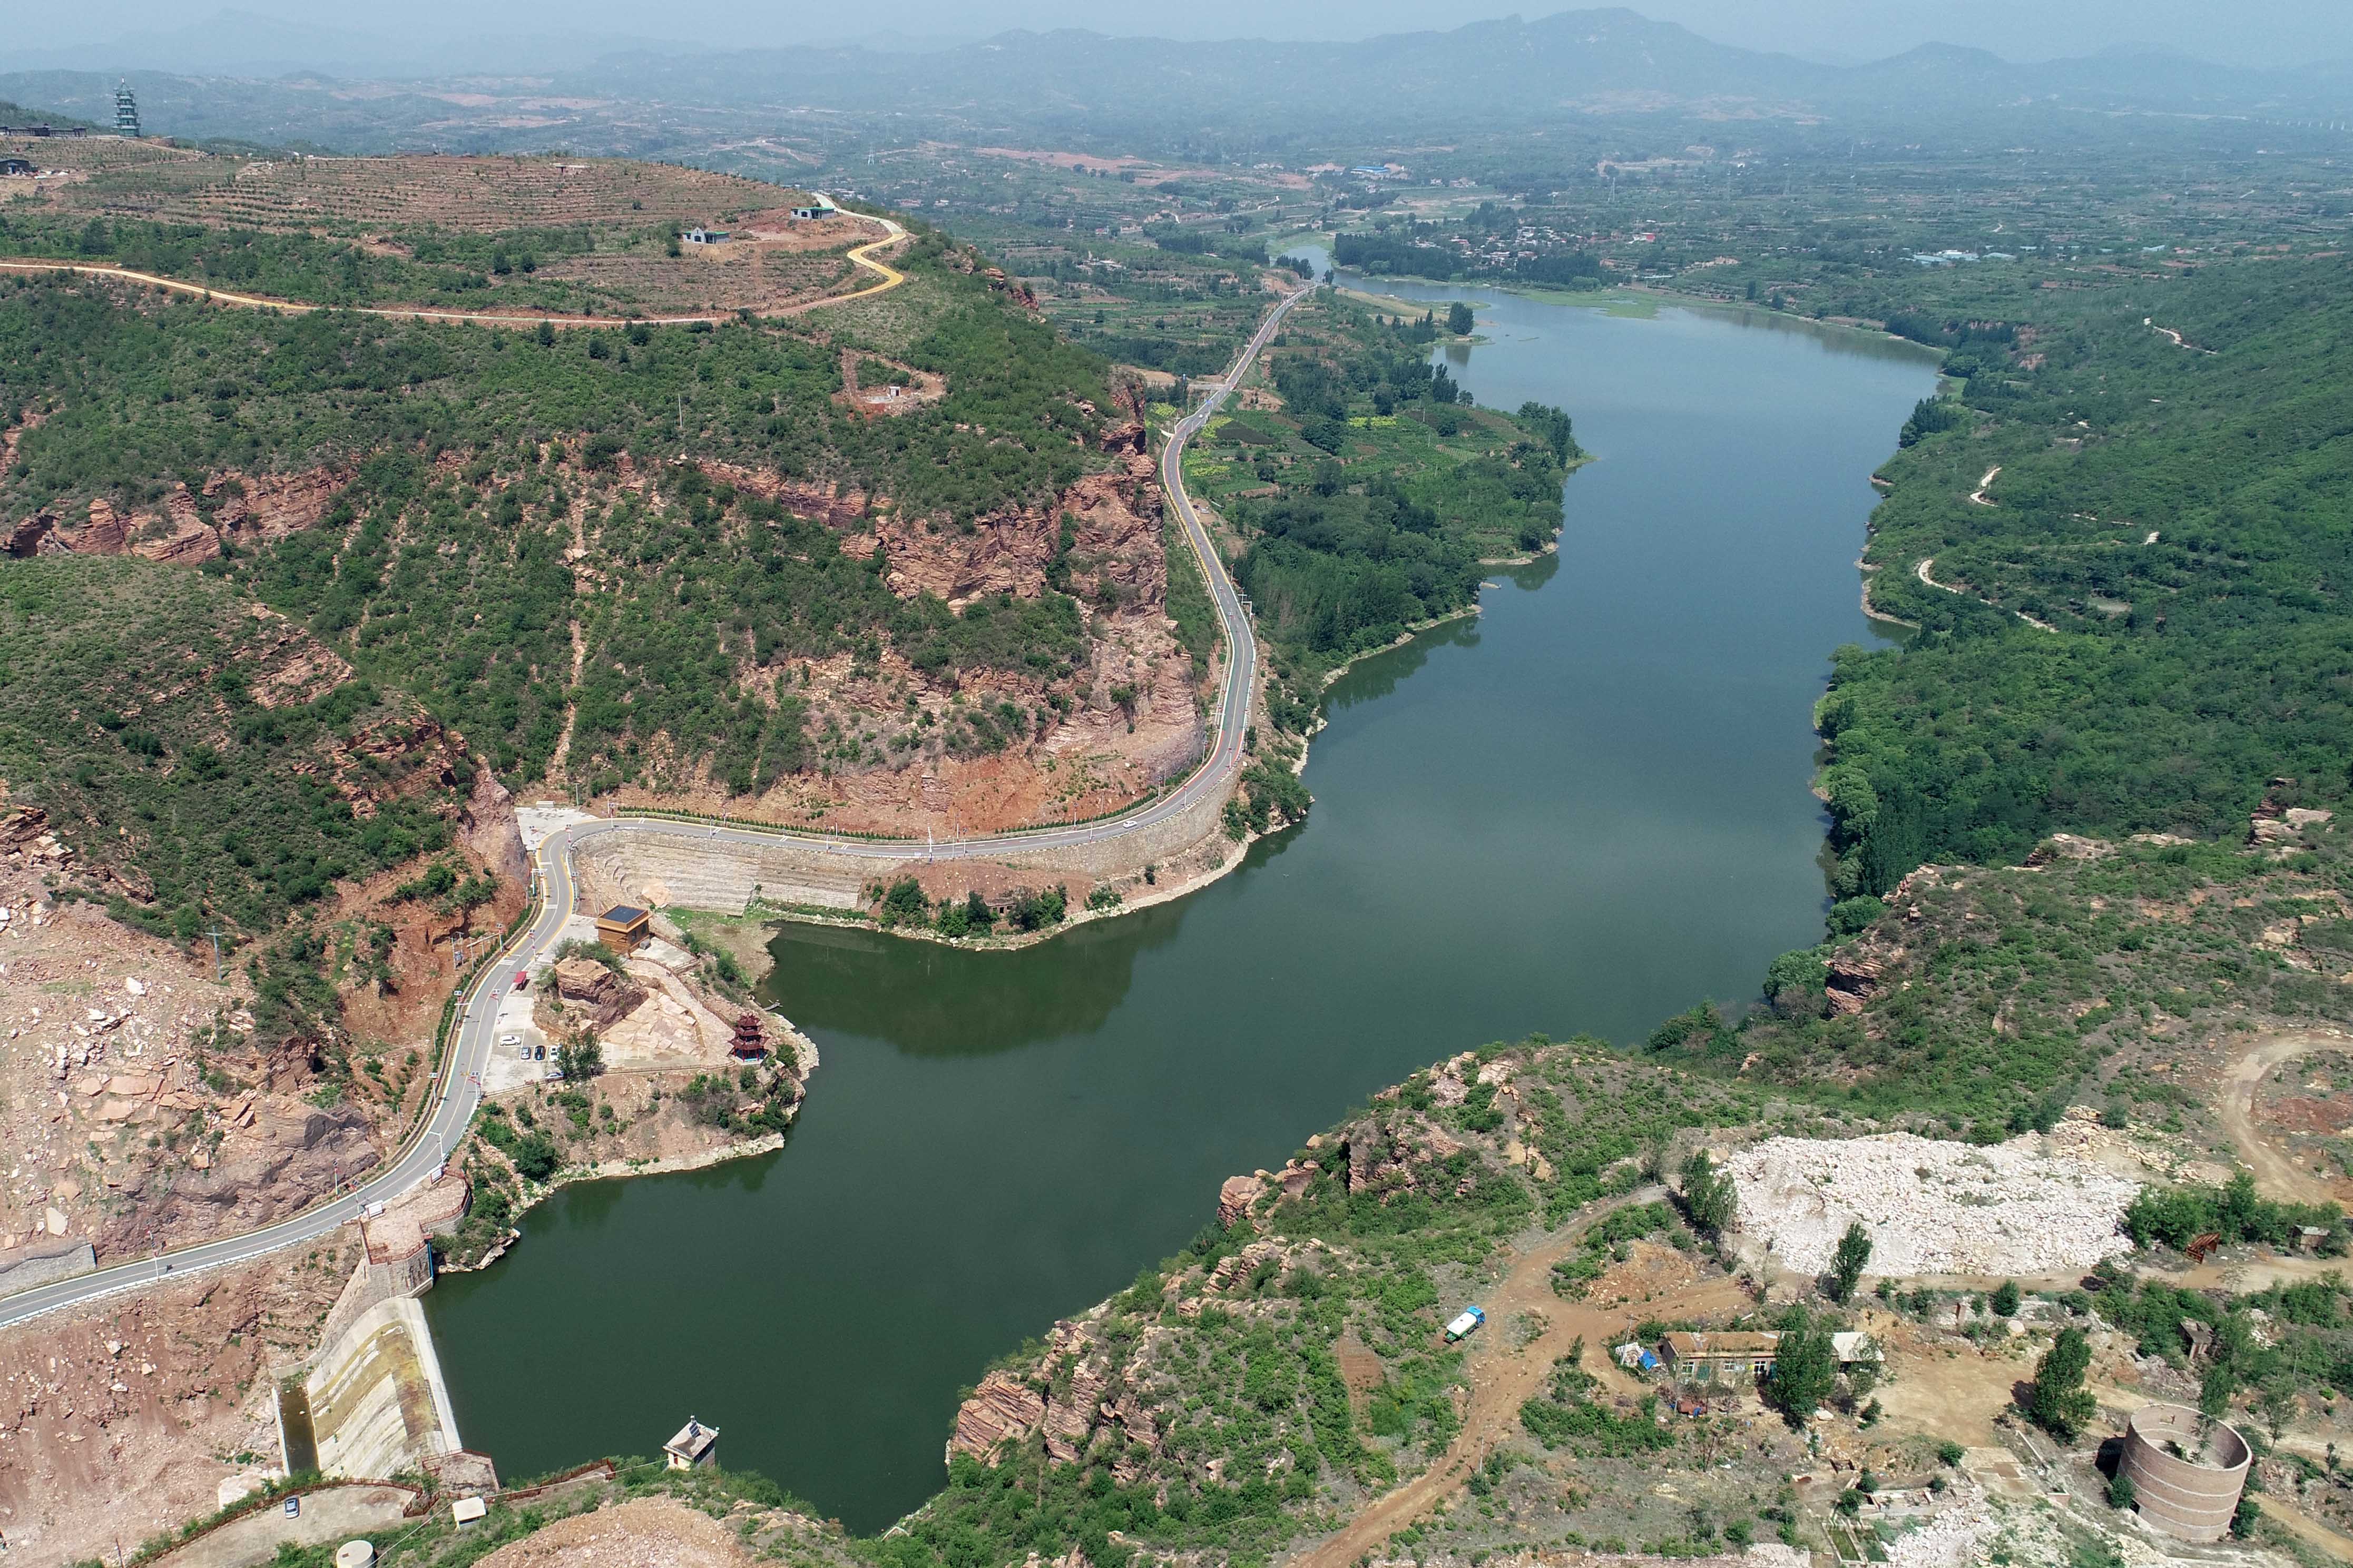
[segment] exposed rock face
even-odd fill
[[[520,886],[528,880],[528,861],[510,793],[487,768],[477,769],[474,783],[461,816],[459,833],[459,842],[502,881]]]
[[[999,1445],[1008,1440],[1027,1437],[1045,1416],[1045,1400],[1028,1384],[999,1370],[987,1374],[971,1397],[961,1405],[946,1450],[949,1458],[960,1452],[985,1461],[991,1460]]]
[[[1098,596],[1103,583],[1116,583],[1124,600],[1145,600],[1155,611],[1165,600],[1165,575],[1156,531],[1160,503],[1151,460],[1133,451],[1120,468],[1082,477],[1049,508],[1028,508],[991,514],[976,522],[971,533],[934,530],[925,517],[878,511],[843,540],[847,552],[864,558],[879,545],[886,555],[885,581],[902,599],[931,593],[958,608],[976,598],[999,593],[1034,599],[1047,588],[1047,569],[1058,547],[1061,518],[1069,514],[1078,525],[1071,553],[1071,590],[1082,597]]]
[[[176,1172],[166,1194],[100,1233],[96,1241],[101,1258],[139,1252],[152,1226],[172,1234],[214,1235],[251,1229],[301,1209],[339,1184],[373,1169],[382,1159],[361,1112],[348,1106],[322,1109],[296,1100],[275,1098],[249,1106],[252,1115],[233,1125],[208,1167]]]
[[[1219,1224],[1229,1228],[1247,1222],[1251,1205],[1265,1193],[1265,1184],[1253,1176],[1236,1175],[1226,1179],[1221,1185],[1217,1211]]]
[[[576,1002],[591,1008],[597,1029],[607,1029],[630,1014],[648,995],[643,989],[627,982],[602,964],[588,959],[565,959],[554,965],[558,995],[566,1001]]]
[[[242,544],[274,541],[317,525],[356,473],[356,467],[344,461],[297,473],[248,476],[231,469],[211,477],[203,488],[202,495],[216,503],[214,515],[221,531]]]
[[[1837,952],[1830,959],[1825,993],[1833,1014],[1845,1015],[1860,1013],[1880,988],[1885,973],[1905,957],[1905,949],[1884,947],[1866,940]]]

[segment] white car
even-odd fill
[[[511,1034],[501,1037],[498,1043],[501,1046],[516,1046],[522,1043],[520,1036]]]

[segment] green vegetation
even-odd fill
[[[510,783],[536,778],[549,764],[573,707],[572,771],[594,788],[691,778],[704,763],[733,790],[753,790],[821,760],[798,696],[769,672],[845,650],[869,658],[887,643],[924,672],[1012,668],[1041,683],[1068,675],[1084,648],[1081,611],[1066,595],[987,597],[955,614],[934,596],[901,600],[825,526],[688,467],[664,469],[659,499],[618,485],[621,463],[686,447],[697,457],[772,470],[815,499],[887,491],[898,510],[960,528],[1008,507],[1041,503],[1100,460],[1090,444],[1109,398],[1099,363],[1000,300],[943,237],[925,235],[903,263],[933,305],[902,355],[947,379],[947,397],[890,421],[864,421],[832,407],[840,377],[832,350],[758,323],[702,331],[632,326],[615,349],[596,333],[544,336],[326,313],[290,318],[170,300],[131,307],[107,291],[40,278],[0,281],[0,420],[24,416],[16,463],[0,480],[0,503],[19,517],[46,510],[72,527],[93,498],[135,518],[184,485],[198,519],[214,521],[282,472],[343,464],[353,472],[319,525],[259,548],[234,542],[219,569],[309,626],[375,680],[405,689],[466,736]],[[1006,743],[998,725],[981,721],[943,743],[986,751]],[[574,626],[587,639],[579,681],[570,681]],[[577,543],[594,591],[584,595],[567,552]]]
[[[1851,1224],[1837,1244],[1829,1278],[1827,1292],[1833,1301],[1843,1303],[1850,1299],[1872,1252],[1871,1237],[1859,1221]]]
[[[1547,1449],[1567,1449],[1581,1458],[1624,1458],[1674,1447],[1677,1434],[1658,1423],[1655,1396],[1646,1397],[1632,1410],[1621,1415],[1591,1397],[1597,1382],[1580,1368],[1582,1340],[1570,1353],[1556,1362],[1546,1394],[1523,1403],[1520,1413],[1523,1426]]]
[[[1224,512],[1245,544],[1232,574],[1252,601],[1276,682],[1269,708],[1280,728],[1303,732],[1324,673],[1347,658],[1393,641],[1409,627],[1458,611],[1473,602],[1486,561],[1546,548],[1559,528],[1563,473],[1580,458],[1566,414],[1531,403],[1511,416],[1473,408],[1444,368],[1428,363],[1429,322],[1384,318],[1327,293],[1294,310],[1266,356],[1267,374],[1282,399],[1282,412],[1247,411],[1218,418],[1187,452],[1187,482]]]
[[[2072,1101],[2108,1107],[2110,1114],[2179,1131],[2195,1105],[2178,1086],[2141,1064],[2169,1056],[2164,1040],[2181,1019],[2211,1032],[2246,1019],[2334,1019],[2343,1015],[2346,970],[2301,932],[2321,931],[2340,889],[2353,887],[2353,859],[2335,821],[2306,826],[2274,852],[2226,844],[2129,843],[2026,868],[1956,868],[1919,879],[1894,903],[1872,900],[1875,922],[1810,951],[1811,961],[1840,967],[1844,1007],[1833,1009],[1822,989],[1787,989],[1737,1023],[1687,1016],[1652,1040],[1654,1050],[1765,1079],[1801,1097],[1876,1116],[1920,1115],[1925,1128],[1990,1141],[2051,1125]],[[2283,926],[2300,934],[2265,946],[2263,933]],[[2292,799],[2342,798],[2282,790]]]
[[[1802,1304],[1791,1306],[1779,1321],[1773,1370],[1765,1385],[1766,1397],[1794,1426],[1801,1426],[1836,1390],[1840,1368],[1829,1321],[1817,1320]]]
[[[2347,389],[2345,263],[2334,261],[2208,267],[2163,283],[2131,279],[2090,290],[2034,290],[2027,280],[1952,300],[1948,310],[2002,327],[1961,337],[1945,368],[1962,384],[1947,414],[1884,468],[1895,486],[1875,517],[1873,600],[1923,627],[1904,651],[1843,650],[1819,719],[1832,756],[1823,781],[1833,816],[1839,892],[1881,893],[1921,861],[2014,859],[2055,828],[2116,837],[2147,830],[2210,838],[2235,834],[2273,775],[2344,783],[2353,615],[2342,594],[2353,528],[2344,500],[2353,458],[2342,434]],[[1924,585],[1910,570],[1923,557],[1956,594]],[[1987,505],[1968,499],[1998,465]],[[2183,334],[2186,349],[2144,323],[2153,320]]]
[[[2331,1232],[2340,1251],[2344,1244],[2342,1213],[2335,1204],[2293,1204],[2263,1198],[2257,1194],[2252,1174],[2242,1170],[2220,1186],[2144,1187],[2127,1207],[2121,1222],[2125,1231],[2137,1244],[2161,1243],[2182,1249],[2201,1235],[2214,1235],[2221,1244],[2256,1243],[2284,1249],[2298,1244],[2300,1228],[2309,1226]]]
[[[2053,1343],[2038,1363],[2028,1399],[2028,1416],[2063,1440],[2072,1442],[2096,1415],[2096,1400],[2084,1382],[2090,1364],[2090,1349],[2084,1331],[2071,1325],[2061,1330]]]
[[[1151,1412],[1158,1443],[1094,1442],[1073,1462],[1054,1462],[1038,1436],[1000,1454],[994,1468],[960,1456],[951,1463],[947,1489],[876,1548],[888,1563],[989,1563],[1080,1547],[1092,1562],[1119,1559],[1114,1530],[1132,1546],[1267,1557],[1312,1527],[1333,1502],[1382,1489],[1452,1440],[1461,1357],[1435,1342],[1462,1288],[1541,1213],[1556,1216],[1641,1183],[1640,1155],[1680,1127],[1716,1122],[1739,1112],[1728,1091],[1666,1069],[1621,1063],[1598,1041],[1486,1048],[1480,1060],[1511,1066],[1520,1122],[1508,1126],[1493,1091],[1451,1107],[1439,1104],[1427,1072],[1299,1157],[1314,1173],[1258,1225],[1205,1230],[1187,1251],[1142,1276],[1087,1325],[1092,1349],[1054,1356],[1034,1346],[1010,1358],[1006,1370],[1050,1398],[1070,1388],[1079,1361],[1109,1370],[1097,1404],[1132,1395]],[[1559,1363],[1550,1393],[1522,1412],[1538,1443],[1584,1456],[1686,1457],[1682,1431],[1594,1401],[1573,1356]],[[1655,1204],[1620,1208],[1596,1223],[1607,1247],[1672,1227],[1672,1211]],[[1339,1365],[1361,1346],[1381,1371],[1356,1416]],[[1551,1174],[1541,1182],[1495,1158],[1506,1136],[1534,1138]],[[1400,1152],[1374,1174],[1351,1170],[1349,1146]],[[1450,1142],[1433,1143],[1430,1128],[1450,1129]]]
[[[188,942],[220,921],[248,934],[274,930],[291,910],[321,900],[336,881],[394,867],[448,846],[470,773],[413,704],[362,679],[340,681],[311,666],[318,649],[284,623],[255,618],[241,596],[216,581],[141,561],[52,554],[0,568],[0,772],[16,798],[46,807],[53,828],[94,863],[115,890],[109,908],[119,918]]]

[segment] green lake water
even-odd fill
[[[487,1272],[445,1279],[425,1299],[464,1439],[518,1478],[609,1453],[650,1454],[691,1415],[721,1428],[721,1462],[760,1470],[860,1531],[881,1528],[936,1489],[955,1402],[989,1363],[1180,1247],[1209,1216],[1223,1176],[1273,1165],[1376,1090],[1443,1054],[1532,1031],[1636,1041],[1662,1017],[1704,998],[1749,999],[1774,954],[1818,940],[1824,904],[1809,716],[1837,644],[1870,640],[1854,569],[1873,494],[1866,479],[1935,372],[1904,347],[1758,317],[1663,310],[1650,321],[1475,290],[1388,285],[1419,300],[1481,299],[1486,344],[1445,352],[1482,405],[1560,404],[1597,460],[1569,479],[1559,555],[1497,576],[1483,612],[1358,666],[1334,689],[1305,778],[1317,801],[1305,826],[1256,846],[1238,872],[1187,899],[1010,954],[962,952],[860,932],[788,927],[776,939],[773,999],[819,1042],[824,1062],[790,1143],[776,1154],[695,1173],[569,1186],[531,1215],[515,1251]]]

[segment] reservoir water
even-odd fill
[[[1012,954],[961,952],[859,932],[786,927],[775,942],[774,1000],[819,1042],[824,1061],[791,1142],[776,1154],[695,1173],[566,1187],[527,1218],[521,1245],[486,1273],[446,1279],[425,1299],[464,1438],[517,1478],[611,1453],[649,1455],[691,1414],[722,1429],[721,1462],[759,1470],[860,1531],[881,1528],[935,1490],[956,1400],[990,1363],[1180,1247],[1210,1216],[1219,1180],[1282,1159],[1378,1089],[1446,1053],[1535,1031],[1630,1041],[1701,998],[1748,999],[1777,952],[1819,940],[1823,902],[1810,714],[1837,644],[1870,640],[1854,569],[1873,494],[1867,481],[1935,368],[1904,346],[1758,316],[1662,309],[1651,320],[1477,290],[1385,284],[1417,300],[1479,300],[1484,343],[1443,352],[1482,405],[1559,404],[1596,460],[1568,480],[1559,554],[1496,577],[1482,613],[1359,665],[1334,688],[1305,778],[1317,802],[1305,826],[1258,845],[1238,872],[1192,897]]]

